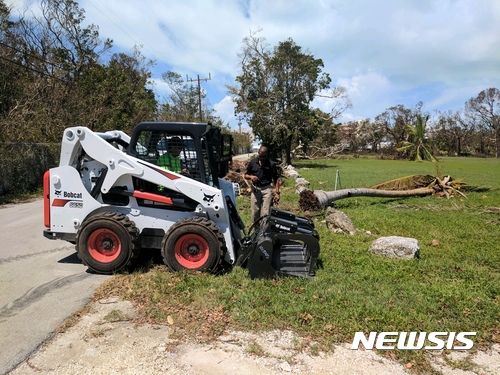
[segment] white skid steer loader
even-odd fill
[[[64,130],[59,166],[48,170],[44,176],[44,206],[45,238],[65,240],[75,244],[78,257],[92,272],[108,274],[117,272],[129,266],[142,248],[160,249],[164,263],[175,272],[183,269],[216,272],[224,265],[237,265],[248,268],[250,276],[271,278],[282,274],[313,278],[319,251],[319,237],[311,221],[286,211],[273,209],[272,214],[261,218],[252,234],[247,234],[236,207],[236,197],[239,192],[239,186],[221,178],[227,174],[232,155],[232,137],[221,133],[220,128],[204,123],[174,123],[146,122],[137,124],[131,137],[120,131],[94,132],[85,127],[71,127]]]

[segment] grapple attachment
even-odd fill
[[[315,267],[320,252],[319,243],[319,236],[311,220],[297,216],[290,212],[272,208],[271,216],[262,217],[260,226],[243,245],[237,264],[247,268],[251,278],[273,278],[277,276],[293,276],[309,278],[313,278],[315,274]]]

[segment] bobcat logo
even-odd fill
[[[62,192],[62,190],[55,190],[55,194],[56,196],[60,196]]]
[[[214,201],[215,194],[213,195],[208,195],[204,193],[204,197],[203,200],[210,203]]]

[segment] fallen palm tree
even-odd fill
[[[312,191],[304,188],[300,193],[299,204],[302,210],[318,210],[327,206],[331,205],[334,201],[347,198],[363,196],[392,198],[403,197],[433,195],[450,197],[459,195],[465,197],[464,193],[458,191],[466,185],[459,180],[454,180],[449,176],[442,179],[428,175],[416,175],[401,178],[382,183],[369,188],[358,188],[344,189],[326,192],[321,190]]]

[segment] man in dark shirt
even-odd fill
[[[265,146],[261,146],[258,152],[258,158],[252,159],[247,166],[246,172],[244,178],[252,181],[253,186],[251,196],[252,219],[254,224],[262,215],[270,215],[273,198],[273,184],[276,192],[275,201],[279,201],[280,193],[280,181],[276,163],[272,162],[268,157],[268,148]]]

